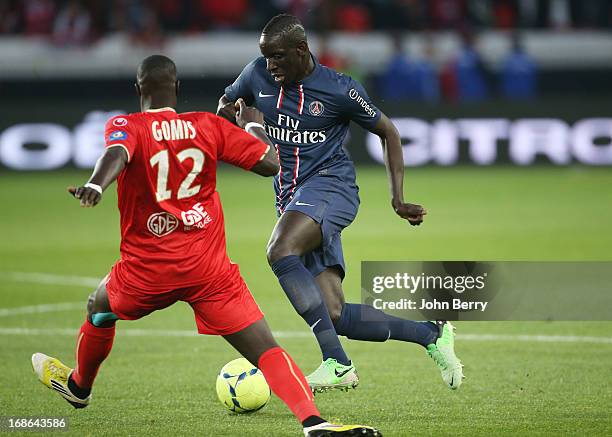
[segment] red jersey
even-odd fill
[[[230,265],[226,250],[223,213],[216,187],[216,169],[218,161],[224,161],[249,170],[264,156],[268,146],[226,120],[210,113],[198,112],[178,114],[171,108],[162,108],[138,113],[113,117],[107,123],[105,129],[106,147],[123,147],[128,155],[128,163],[118,178],[118,197],[121,231],[121,258],[115,269],[121,280],[133,287],[154,292],[186,287],[203,283],[226,272]]]

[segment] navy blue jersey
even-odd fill
[[[277,149],[281,170],[275,178],[277,205],[281,211],[290,200],[298,187],[311,176],[327,168],[330,173],[351,179],[346,182],[354,183],[354,172],[352,164],[342,147],[351,119],[366,129],[372,129],[381,117],[379,109],[374,106],[361,84],[347,76],[321,65],[313,55],[315,67],[311,74],[299,82],[282,86],[274,80],[266,68],[265,57],[259,57],[247,65],[234,83],[225,89],[225,94],[232,102],[242,97],[248,105],[255,105],[264,115],[265,131]]]

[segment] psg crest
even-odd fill
[[[309,113],[314,116],[320,116],[324,111],[324,106],[322,102],[318,101],[314,101],[310,103],[309,108]]]

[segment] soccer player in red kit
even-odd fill
[[[155,55],[145,59],[138,68],[136,85],[142,112],[110,118],[105,127],[106,151],[97,163],[90,180],[82,187],[68,189],[84,207],[93,207],[100,201],[104,190],[116,179],[121,223],[121,257],[88,300],[87,317],[79,332],[76,348],[76,366],[73,370],[56,359],[40,353],[32,355],[32,365],[40,381],[57,392],[76,408],[85,408],[91,400],[91,390],[100,366],[112,348],[116,321],[137,319],[182,300],[193,308],[199,334],[221,335],[246,358],[260,368],[273,392],[283,400],[302,424],[306,436],[349,435],[381,435],[373,428],[357,425],[332,425],[321,419],[303,374],[291,358],[275,341],[263,315],[242,278],[237,265],[230,262],[226,252],[223,214],[216,186],[216,167],[219,160],[270,177],[279,171],[276,156],[262,126],[263,114],[237,101],[237,127],[211,113],[197,112],[177,114],[175,110],[178,85],[175,64],[167,57]]]

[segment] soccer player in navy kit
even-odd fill
[[[420,225],[426,212],[422,206],[403,202],[403,180],[404,168],[401,142],[398,131],[389,119],[372,103],[363,87],[351,78],[319,64],[316,58],[310,53],[304,28],[297,18],[284,13],[271,19],[263,29],[259,43],[262,56],[249,63],[220,99],[217,113],[233,121],[236,116],[235,102],[241,99],[263,112],[266,133],[275,145],[281,168],[274,182],[278,220],[268,244],[267,255],[270,264],[282,287],[295,309],[310,326],[323,353],[323,363],[307,379],[313,391],[354,388],[359,383],[355,367],[342,348],[338,334],[357,340],[374,341],[399,340],[421,344],[439,367],[445,382],[452,390],[458,388],[463,377],[462,366],[454,351],[453,327],[447,322],[417,322],[393,317],[367,305],[345,303],[342,286],[345,269],[340,236],[342,230],[355,219],[359,203],[354,167],[342,147],[351,120],[380,137],[384,152],[394,212],[412,225]]]

